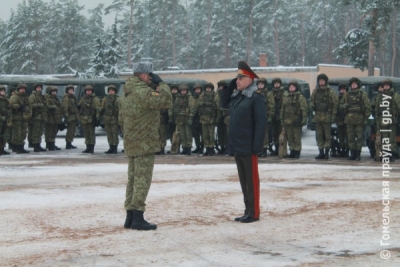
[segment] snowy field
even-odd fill
[[[382,179],[382,165],[370,160],[364,150],[362,162],[333,159],[321,163],[313,159],[317,151],[313,132],[304,133],[302,158],[298,160],[272,158],[260,159],[261,214],[260,221],[248,224],[233,221],[234,217],[241,216],[244,208],[235,165],[232,157],[157,156],[152,186],[148,198],[145,219],[158,225],[157,231],[142,232],[123,228],[125,213],[123,206],[127,173],[127,158],[123,155],[106,155],[102,152],[108,149],[106,138],[100,130],[94,155],[81,154],[84,147],[82,138],[77,138],[74,143],[79,149],[64,151],[65,143],[61,132],[55,144],[64,149],[60,151],[0,157],[0,266],[183,266],[273,266],[350,266],[354,267],[377,266],[400,266],[400,183],[400,160],[391,165],[390,178]],[[382,181],[390,181],[390,222],[388,246],[382,246]],[[381,258],[380,253],[386,248],[392,255],[387,261]]]

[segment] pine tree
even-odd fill
[[[121,44],[118,39],[117,20],[116,20],[114,24],[112,26],[112,34],[108,35],[109,42],[110,42],[108,50],[107,49],[105,57],[106,67],[107,65],[105,76],[109,78],[118,78],[120,72],[118,64],[119,61],[122,57],[119,52],[119,50],[121,46]]]

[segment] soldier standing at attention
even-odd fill
[[[12,152],[16,152],[16,151],[12,144],[12,135],[13,131],[12,118],[12,111],[10,108],[10,124],[6,129],[5,137],[8,144],[8,149],[14,151]],[[8,100],[8,104],[10,99],[12,95],[14,95],[16,91],[16,87],[12,87],[14,88],[10,88],[9,93],[6,97]]]
[[[371,113],[373,120],[371,124],[370,123],[371,131],[371,137],[375,135],[375,139],[369,141],[368,146],[370,153],[371,158],[375,158],[376,149],[375,148],[375,143],[377,131],[376,130],[376,123],[375,116],[377,101],[379,97],[379,95],[383,93],[383,84],[382,82],[378,82],[377,85],[377,94],[372,98],[370,102],[371,104]]]
[[[118,95],[116,95],[117,89],[115,85],[109,85],[107,89],[108,95],[103,99],[102,104],[102,111],[104,119],[105,130],[107,134],[107,138],[109,145],[109,150],[104,153],[108,154],[117,154],[117,149],[119,141],[118,132],[118,115],[119,111],[118,104]]]
[[[203,151],[203,144],[204,146],[202,135],[202,127],[200,122],[198,108],[200,96],[202,93],[202,86],[198,83],[193,86],[194,93],[193,96],[194,107],[196,107],[191,111],[195,113],[194,114],[192,113],[191,115],[193,119],[192,120],[192,134],[195,142],[196,148],[191,152],[193,153],[197,153],[201,154]]]
[[[198,106],[198,110],[202,131],[204,146],[206,150],[203,154],[203,156],[214,156],[215,132],[215,123],[217,120],[218,107],[215,101],[216,97],[215,99],[214,84],[208,83],[204,86],[206,91],[201,94]]]
[[[278,155],[279,147],[279,136],[282,130],[282,128],[280,118],[280,112],[282,104],[283,99],[288,93],[282,86],[282,80],[278,77],[276,77],[272,79],[272,83],[273,87],[272,93],[274,100],[274,112],[271,117],[272,138],[272,142],[274,143],[275,149],[271,154],[272,155]]]
[[[319,74],[317,77],[317,88],[312,92],[310,104],[312,109],[315,113],[313,121],[316,125],[316,139],[319,151],[319,155],[314,158],[316,159],[329,159],[329,154],[331,143],[331,124],[335,122],[335,120],[338,108],[338,99],[335,91],[328,86],[328,78],[326,74]]]
[[[26,88],[27,88],[26,84],[17,84],[17,91],[11,96],[10,101],[10,105],[13,113],[12,117],[13,131],[12,143],[16,148],[16,153],[19,154],[26,153],[30,153],[24,149],[24,141],[27,135],[28,122],[32,116],[32,112],[29,100],[26,94]]]
[[[126,191],[126,197],[124,206],[127,213],[124,227],[139,230],[155,230],[157,226],[144,220],[145,204],[151,183],[154,165],[154,153],[159,151],[160,146],[160,142],[158,129],[159,123],[160,110],[170,108],[172,104],[172,97],[169,86],[163,82],[159,76],[151,73],[151,65],[144,63],[140,63],[134,70],[134,75],[128,79],[124,87],[124,93],[120,99],[119,122],[123,129],[125,154],[129,157],[128,180]],[[149,86],[150,82],[159,86],[159,92],[155,91]]]
[[[58,89],[54,86],[50,86],[48,94],[45,95],[46,101],[46,105],[48,110],[47,121],[45,130],[46,142],[48,143],[48,147],[49,151],[60,150],[55,144],[56,136],[59,129],[59,125],[62,121],[62,111],[61,104],[58,98],[57,93]]]
[[[245,205],[244,215],[240,217],[235,218],[235,221],[239,221],[243,223],[250,223],[259,220],[260,211],[259,202],[260,195],[259,186],[258,161],[258,155],[262,150],[267,120],[266,115],[266,101],[264,96],[258,89],[253,79],[258,77],[251,69],[245,61],[238,62],[238,73],[236,81],[237,90],[233,93],[234,87],[232,81],[228,89],[221,96],[221,107],[230,106],[230,117],[229,132],[232,151],[234,155]]]
[[[85,95],[81,99],[78,105],[79,107],[79,111],[81,122],[81,124],[85,138],[86,150],[82,151],[82,153],[94,153],[94,148],[96,140],[95,131],[95,127],[100,125],[100,120],[101,106],[99,98],[94,95],[93,90],[93,85],[87,85],[84,87]]]
[[[12,120],[10,106],[9,101],[5,96],[5,92],[6,88],[4,86],[0,85],[0,156],[3,155],[9,155],[10,153],[4,150],[7,138],[7,128],[12,125]]]
[[[180,133],[180,142],[182,146],[182,152],[179,154],[187,155],[191,155],[192,135],[192,131],[191,126],[193,118],[190,118],[191,108],[194,108],[194,103],[193,98],[188,91],[188,84],[180,84],[179,89],[180,93],[177,94],[176,99],[174,103],[173,114],[174,121],[177,126]]]
[[[397,132],[397,126],[399,125],[400,111],[400,95],[396,93],[393,87],[392,81],[390,79],[386,79],[382,81],[383,85],[383,93],[379,95],[377,100],[375,109],[376,129],[377,132],[380,131],[382,140],[389,140],[389,144],[382,142],[382,147],[381,149],[382,153],[391,153],[390,160],[392,162],[394,162],[395,158],[398,157],[397,150],[396,138]],[[384,112],[389,112],[392,117],[384,116]],[[391,151],[382,148],[389,146],[390,144]]]
[[[34,84],[34,90],[29,97],[29,101],[32,109],[32,117],[29,123],[28,138],[29,143],[31,143],[33,148],[34,148],[34,152],[42,152],[47,150],[41,147],[41,139],[44,131],[44,127],[47,120],[47,111],[46,102],[44,97],[42,93],[43,85],[41,84]]]
[[[340,151],[338,156],[341,157],[348,157],[349,155],[349,151],[347,135],[347,128],[345,122],[344,124],[345,116],[343,110],[339,106],[335,121],[336,122],[338,135]],[[348,90],[348,84],[339,84],[338,88],[339,90],[338,100],[340,104],[343,98],[343,97]],[[334,154],[332,154],[332,158],[333,157],[337,156]]]
[[[168,123],[168,109],[163,109],[161,110],[160,111],[160,125],[159,129],[160,143],[160,151],[155,154],[157,155],[165,155],[165,149],[167,141]],[[159,94],[159,86],[158,87],[157,85],[156,90]]]
[[[280,113],[282,125],[286,130],[290,151],[289,158],[299,158],[301,153],[302,144],[301,140],[302,126],[305,126],[307,123],[308,109],[308,105],[306,100],[300,91],[300,87],[297,81],[289,81],[289,94],[284,97]]]
[[[261,154],[260,152],[260,157],[265,157],[267,156],[267,152],[270,143],[269,140],[270,139],[269,134],[268,124],[272,123],[272,118],[275,111],[275,103],[274,98],[272,92],[268,92],[267,84],[267,80],[264,78],[259,78],[257,81],[257,86],[259,90],[263,93],[266,99],[267,103],[267,114],[268,122],[266,125],[266,130],[265,134],[263,150]]]
[[[179,86],[174,84],[170,86],[170,88],[172,96],[172,103],[171,108],[168,109],[168,133],[169,133],[171,137],[170,139],[172,145],[172,136],[176,128],[176,126],[174,118],[173,109],[176,98],[177,95],[179,90],[178,91]],[[170,152],[171,151],[167,152],[170,153]]]
[[[218,114],[217,118],[218,120],[217,129],[218,143],[221,147],[221,151],[217,153],[219,154],[223,154],[228,155],[229,153],[228,143],[229,143],[228,137],[229,133],[228,131],[229,129],[228,124],[229,126],[229,109],[225,109],[220,106],[220,98],[223,91],[227,89],[228,85],[227,84],[224,80],[222,80],[217,83],[218,87],[218,89],[216,95],[216,100],[218,107]]]
[[[345,122],[347,129],[347,135],[351,156],[347,159],[352,160],[360,160],[361,149],[364,141],[364,129],[368,122],[369,117],[371,114],[371,108],[369,100],[367,94],[361,90],[361,81],[357,78],[351,78],[349,81],[349,85],[351,90],[344,95],[341,101],[341,108],[343,108],[346,115],[344,123]]]
[[[72,85],[67,85],[65,91],[62,102],[62,108],[64,119],[64,123],[66,124],[67,128],[65,140],[66,140],[66,149],[74,149],[77,147],[72,145],[73,140],[74,140],[76,129],[77,124],[79,120],[79,112],[77,106],[77,100],[74,94],[74,86]]]

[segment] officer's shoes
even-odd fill
[[[234,220],[238,222],[242,219],[248,216],[246,214],[240,217],[236,217]]]
[[[153,224],[150,223],[145,220],[144,221],[143,213],[145,212],[137,210],[132,210],[133,218],[132,222],[131,229],[138,230],[155,230],[157,229],[157,225]]]
[[[259,218],[255,218],[252,216],[246,215],[248,216],[243,217],[245,218],[240,219],[240,222],[243,223],[249,223],[254,222],[259,220]]]

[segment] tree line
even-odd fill
[[[400,76],[399,63],[398,9],[400,0],[245,0],[114,0],[110,6],[99,4],[96,8],[88,10],[89,16],[83,14],[84,8],[75,0],[54,0],[47,2],[40,0],[24,0],[10,15],[10,19],[6,21],[0,20],[0,72],[10,74],[40,74],[77,72],[86,76],[96,77],[100,76],[116,77],[122,69],[131,68],[133,63],[149,57],[153,59],[154,70],[159,70],[168,66],[177,66],[184,69],[234,68],[239,60],[246,60],[251,66],[259,65],[259,55],[263,53],[267,54],[268,66],[313,66],[321,63],[332,64],[348,64],[363,69],[367,69],[371,75],[374,67],[381,68],[381,75]],[[116,14],[114,24],[104,29],[103,15],[109,13]]]

